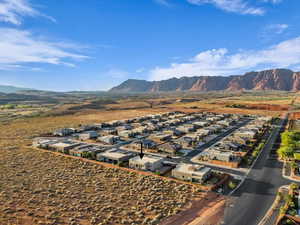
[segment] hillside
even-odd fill
[[[150,81],[130,79],[111,89],[110,92],[153,92],[176,91],[218,91],[225,90],[229,91],[252,90],[270,90],[293,91],[300,91],[300,72],[296,72],[286,69],[274,69],[272,70],[266,70],[258,72],[248,72],[243,75],[233,76],[207,76],[172,78],[167,80],[157,81]]]
[[[5,93],[13,93],[21,91],[29,90],[31,89],[18,87],[6,85],[0,85],[0,92]]]

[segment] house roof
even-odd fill
[[[136,156],[136,157],[130,159],[131,162],[140,163],[138,164],[154,163],[162,160],[163,158],[159,156],[149,155],[145,155],[141,160],[140,156]]]
[[[119,159],[127,156],[131,156],[132,155],[133,157],[134,153],[133,152],[125,151],[127,150],[117,149],[113,149],[106,151],[102,153],[99,153],[100,155],[108,158]]]
[[[207,173],[211,171],[211,168],[199,165],[191,164],[181,163],[179,164],[178,164],[174,170],[180,172],[188,174],[202,176]]]
[[[72,142],[68,141],[64,141],[62,142],[58,142],[51,145],[54,147],[59,148],[63,148],[75,146],[80,145],[80,143]]]

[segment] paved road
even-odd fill
[[[241,127],[245,126],[245,125],[251,121],[251,119],[248,119],[246,120],[240,124],[223,133],[218,136],[210,141],[206,143],[196,150],[194,150],[189,153],[185,156],[178,160],[178,162],[181,162],[194,164],[194,162],[190,160],[204,150],[212,146],[218,142],[222,139],[229,135]],[[241,177],[245,175],[245,171],[219,167],[218,166],[208,165],[208,166],[216,171],[218,171],[236,176]]]
[[[232,133],[239,128],[244,126],[252,120],[248,119],[242,123],[225,132],[213,139],[206,143],[196,150],[194,150],[189,153],[185,156],[185,159],[190,159],[202,152],[205,149],[210,147],[225,137]]]
[[[264,224],[265,225],[272,225],[276,224],[276,222],[280,212],[280,208],[285,205],[285,201],[286,200],[282,199],[281,200],[272,213],[270,217],[267,218]],[[288,189],[285,189],[285,187],[282,191],[283,195],[287,195],[288,193]]]
[[[245,181],[233,195],[225,212],[224,224],[229,225],[255,225],[259,223],[270,207],[275,199],[278,188],[283,185],[289,184],[290,182],[282,177],[282,163],[273,159],[269,159],[269,155],[275,141],[279,133],[280,128],[283,124],[283,120],[281,126],[275,128],[267,142],[260,156]]]

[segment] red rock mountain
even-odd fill
[[[115,87],[110,90],[112,92],[153,92],[176,91],[216,91],[225,90],[229,91],[252,90],[271,90],[294,91],[300,91],[300,72],[295,72],[285,69],[274,69],[272,70],[266,70],[258,72],[250,72],[243,75],[233,76],[207,76],[172,78],[167,80],[157,81],[150,81],[130,79]]]

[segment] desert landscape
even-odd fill
[[[198,218],[205,214],[210,215],[210,207],[220,212],[211,216],[212,222],[221,221],[224,204],[224,197],[215,193],[205,192],[193,184],[185,184],[136,171],[129,172],[119,168],[92,163],[77,159],[69,159],[62,155],[39,151],[30,147],[33,138],[60,128],[68,126],[76,127],[82,124],[129,118],[154,113],[172,111],[197,112],[206,111],[269,115],[275,116],[282,115],[297,94],[284,93],[274,93],[258,98],[250,93],[243,95],[231,97],[218,97],[223,94],[216,94],[217,98],[204,95],[205,99],[200,101],[201,95],[197,94],[197,100],[187,103],[178,101],[165,105],[154,105],[141,108],[135,98],[117,101],[114,105],[120,109],[110,109],[111,105],[104,105],[102,109],[85,109],[86,101],[81,102],[82,107],[77,112],[67,113],[68,109],[67,105],[59,106],[45,115],[41,115],[29,118],[25,117],[2,122],[0,131],[1,135],[0,145],[1,149],[0,177],[2,181],[0,187],[0,224],[116,224],[170,224],[187,224]],[[234,108],[227,105],[240,104],[248,107]],[[171,220],[175,214],[184,219],[188,215],[188,219]],[[248,108],[252,105],[251,98],[256,98],[255,108]],[[162,95],[158,98],[170,101],[171,97]],[[189,207],[197,205],[196,209],[190,211]],[[127,108],[122,110],[122,104],[126,104]],[[269,104],[274,108],[264,108]],[[150,101],[154,102],[158,100],[154,98]]]

